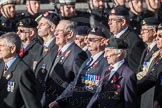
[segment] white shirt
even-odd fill
[[[53,40],[55,38],[53,37],[45,44],[43,45],[46,47],[48,47]]]
[[[61,51],[63,54],[67,49],[73,42],[74,41],[70,42],[66,44],[60,49],[58,50],[62,50]]]
[[[105,51],[101,51],[98,53],[93,56],[92,55],[93,60],[90,65],[90,66],[101,56],[104,52]]]
[[[113,68],[110,73],[109,78],[108,80],[112,79],[111,78],[115,73],[118,69],[124,62],[126,60],[122,59],[124,60],[119,61],[113,65],[112,64]]]

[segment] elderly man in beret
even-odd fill
[[[34,70],[34,69],[36,65],[37,59],[38,61],[39,57],[41,57],[43,47],[42,46],[39,42],[38,36],[37,33],[37,22],[34,20],[29,18],[25,18],[21,20],[20,20],[17,25],[18,26],[17,30],[17,34],[18,34],[22,42],[22,48],[21,48],[19,56]]]
[[[110,32],[112,33],[114,38],[118,38],[126,40],[128,43],[128,50],[126,60],[127,61],[130,68],[135,72],[137,72],[141,56],[143,51],[145,47],[144,44],[139,36],[130,28],[129,27],[128,21],[129,23],[128,14],[128,9],[124,7],[120,6],[116,6],[118,7],[113,8],[110,13],[108,21],[108,24],[110,28]]]
[[[136,108],[136,76],[134,72],[130,69],[126,61],[125,62],[126,53],[125,49],[127,49],[128,45],[123,39],[113,38],[111,38],[108,43],[108,44],[105,49],[105,52],[104,57],[106,58],[109,65],[106,71],[102,73],[98,88],[97,89],[96,93],[94,95],[88,105],[87,108]]]
[[[141,100],[140,104],[141,108],[152,108],[153,106],[153,98],[150,98],[150,96],[153,96],[154,92],[154,88],[148,89],[146,89],[144,83],[147,82],[149,81],[147,80],[151,80],[150,78],[146,79],[145,76],[148,76],[150,72],[153,67],[151,64],[153,64],[155,59],[155,62],[159,54],[159,50],[157,47],[156,38],[157,34],[156,30],[159,23],[158,19],[154,17],[148,17],[150,18],[146,18],[142,21],[141,36],[143,41],[147,46],[145,50],[143,52],[140,63],[137,75],[137,84],[138,90],[137,92],[140,97],[141,95]],[[149,87],[149,85],[146,86]],[[148,104],[145,104],[146,103]]]
[[[104,70],[108,65],[106,60],[104,57],[104,49],[106,45],[107,41],[107,35],[104,31],[104,28],[102,28],[98,27],[91,30],[88,35],[88,50],[90,51],[91,55],[91,57],[89,58],[84,62],[79,70],[79,74],[76,77],[73,83],[69,84],[69,85],[61,95],[53,102],[49,105],[50,108],[54,108],[60,106],[66,108],[85,108],[87,105],[91,97],[92,97],[98,86],[99,81],[102,73]],[[70,96],[69,94],[70,92]],[[71,89],[72,88],[74,89]]]

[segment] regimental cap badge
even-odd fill
[[[112,9],[111,12],[111,14],[115,14],[116,13],[115,9]]]
[[[22,21],[20,21],[19,24],[19,26],[23,26],[24,25]]]
[[[146,23],[146,21],[144,20],[142,20],[142,25],[145,25]]]

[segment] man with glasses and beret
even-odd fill
[[[108,24],[110,28],[110,32],[113,34],[113,38],[118,38],[126,40],[128,43],[128,48],[126,60],[127,61],[130,68],[135,72],[137,72],[141,56],[143,51],[145,47],[144,44],[138,35],[130,28],[129,27],[128,11],[127,8],[120,6],[116,6],[118,7],[113,8],[110,13],[108,21]]]
[[[107,59],[107,63],[110,65],[106,68],[108,69],[102,73],[101,76],[98,88],[97,88],[96,92],[91,99],[87,107],[88,108],[137,108],[136,106],[137,102],[136,93],[136,76],[134,72],[130,69],[126,61],[125,60],[126,54],[126,50],[128,46],[128,44],[122,39],[114,38],[110,38],[110,41],[109,39],[108,44],[105,49],[105,52],[104,57]]]
[[[25,19],[21,19],[18,23],[17,26],[18,26],[17,30],[17,34],[18,34],[22,42],[22,44],[19,56],[33,69],[35,68],[37,60],[38,60],[40,56],[41,57],[43,47],[42,46],[39,42],[38,36],[37,33],[37,22],[35,20],[28,18],[23,18]]]
[[[157,47],[156,41],[157,31],[156,33],[157,27],[159,23],[158,19],[154,17],[148,17],[150,18],[145,18],[141,23],[141,37],[143,41],[146,45],[146,47],[141,57],[140,64],[138,69],[137,78],[137,88],[139,83],[140,84],[142,83],[140,82],[144,82],[146,81],[147,83],[148,79],[144,79],[144,78],[152,67],[150,64],[152,63],[154,59],[156,59],[159,54],[157,53],[156,55],[156,53],[159,49]],[[139,87],[137,92],[140,98],[141,95],[141,97],[140,101],[141,100],[140,104],[141,108],[152,108],[153,106],[153,98],[149,98],[154,94],[154,88],[152,88],[141,93],[141,89],[143,92],[143,89],[146,89],[141,86],[139,86]]]
[[[83,49],[87,54],[89,58],[91,54],[90,53],[87,46],[87,36],[90,29],[88,26],[77,26],[76,29],[76,35],[75,42],[81,49],[82,47],[82,51]]]
[[[154,98],[155,98],[154,103],[154,108],[161,108],[162,106],[162,101],[161,103],[162,99],[162,70],[161,72],[162,68],[160,71],[160,67],[159,70],[159,72],[157,76],[158,79],[157,79],[155,87],[155,91]],[[157,34],[157,39],[156,37],[157,41],[157,46],[160,50],[160,53],[162,50],[162,24],[159,24]],[[161,56],[161,52],[160,54]]]
[[[50,104],[53,100],[54,100],[63,92],[70,82],[74,80],[79,71],[79,69],[84,61],[87,59],[87,55],[81,48],[76,45],[74,41],[75,37],[75,31],[76,25],[74,22],[67,20],[61,20],[57,26],[54,33],[56,40],[56,42],[55,42],[58,47],[58,50],[53,53],[57,53],[56,55],[52,56],[52,61],[50,57],[47,62],[52,62],[52,66],[48,69],[50,69],[47,74],[45,78],[45,91],[43,97],[41,101],[47,104],[46,105]]]
[[[94,28],[89,31],[87,39],[88,41],[87,45],[88,47],[89,52],[90,50],[91,55],[82,65],[77,76],[76,75],[74,82],[69,84],[69,85],[65,90],[54,102],[50,103],[49,107],[52,108],[54,108],[58,106],[66,108],[86,108],[87,105],[90,99],[95,92],[97,87],[98,87],[99,81],[101,77],[102,72],[105,70],[108,65],[106,60],[104,57],[104,49],[107,43],[107,38],[111,37],[105,32],[104,28],[98,27],[99,28]],[[71,89],[72,88],[74,89]]]

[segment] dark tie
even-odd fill
[[[5,63],[4,68],[3,76],[6,77],[7,73],[7,65]]]
[[[107,69],[105,73],[103,81],[104,80],[106,82],[108,80],[111,70],[114,68],[111,64]]]
[[[92,63],[93,59],[91,56],[88,62],[87,62],[84,68],[84,70],[88,69],[89,68],[91,63]]]
[[[24,53],[24,48],[21,48],[19,54],[20,57],[23,57]]]

